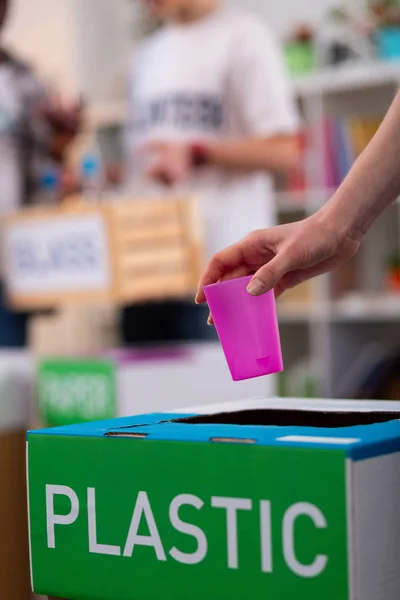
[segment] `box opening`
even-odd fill
[[[261,410],[247,410],[184,418],[176,419],[171,422],[192,425],[210,424],[221,425],[264,426],[272,426],[285,427],[296,426],[322,428],[337,428],[384,423],[400,419],[400,412],[330,412],[302,410],[259,409]]]

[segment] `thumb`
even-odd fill
[[[275,287],[283,276],[291,269],[291,265],[285,254],[281,252],[276,255],[272,260],[265,265],[255,274],[247,288],[248,293],[253,296],[259,296],[264,294],[275,288]]]

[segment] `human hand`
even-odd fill
[[[54,95],[47,99],[39,108],[40,115],[45,120],[51,131],[52,138],[51,143],[51,150],[55,158],[61,159],[69,146],[74,140],[79,133],[82,127],[84,106],[82,100],[70,102],[63,102],[59,95]]]
[[[67,200],[72,197],[75,197],[82,192],[82,184],[81,179],[79,175],[73,168],[69,167],[65,167],[61,170],[60,177],[60,196],[63,201]]]
[[[144,147],[144,151],[150,155],[149,166],[147,170],[147,176],[157,182],[168,186],[172,186],[180,183],[186,180],[192,168],[192,159],[190,146],[184,144],[161,142],[151,142]]]
[[[209,263],[200,282],[196,302],[205,303],[204,287],[222,280],[254,275],[248,289],[250,295],[259,296],[274,288],[277,296],[311,278],[329,271],[350,259],[357,252],[361,240],[349,238],[328,217],[317,214],[303,221],[254,232],[236,244],[216,254]]]
[[[106,164],[104,167],[106,180],[109,184],[113,186],[120,185],[124,182],[125,176],[125,169],[123,164],[119,162],[114,162]]]

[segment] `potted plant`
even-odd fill
[[[315,46],[314,33],[311,27],[307,25],[302,25],[295,28],[285,44],[285,51],[287,67],[292,75],[302,75],[312,71],[315,67]]]
[[[370,9],[376,28],[376,37],[378,53],[379,57],[388,61],[395,61],[400,60],[400,0],[371,0],[370,5]]]

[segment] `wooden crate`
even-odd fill
[[[162,198],[155,200],[126,200],[88,204],[74,202],[62,207],[25,210],[6,218],[3,223],[3,248],[5,280],[9,303],[16,309],[52,308],[79,302],[99,302],[132,303],[139,301],[191,296],[195,292],[202,266],[202,236],[197,201],[192,198]]]

